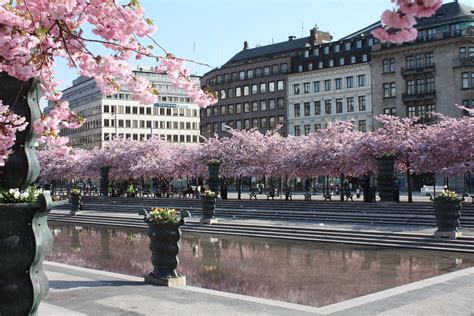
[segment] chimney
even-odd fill
[[[294,35],[288,37],[289,42],[290,41],[294,40],[295,38],[296,40],[296,36],[292,36]]]
[[[328,42],[329,42],[334,38],[329,34],[331,33],[327,32],[319,31],[317,27],[314,28],[310,30],[310,34],[309,43],[312,45],[316,45]]]
[[[247,41],[244,41],[244,45],[243,50],[247,50],[249,48],[248,43]]]

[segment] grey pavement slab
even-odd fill
[[[474,311],[474,268],[465,269],[375,293],[319,308],[245,296],[186,286],[177,288],[157,287],[144,284],[142,278],[49,262],[45,262],[45,270],[50,280],[50,292],[44,303],[40,305],[39,316],[52,315],[190,315],[385,315],[465,315],[472,316]]]

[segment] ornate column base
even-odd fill
[[[454,240],[458,238],[458,237],[462,237],[462,232],[460,231],[436,231],[434,234],[434,239],[438,241],[442,240],[443,238],[447,238],[451,240]]]
[[[171,277],[167,278],[163,277],[162,278],[153,276],[154,275],[150,274],[144,277],[145,281],[146,284],[160,286],[177,287],[186,285],[186,276]]]

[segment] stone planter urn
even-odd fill
[[[0,315],[36,315],[38,307],[42,299],[47,295],[49,287],[47,278],[42,269],[43,260],[52,248],[52,234],[47,225],[47,214],[54,205],[66,204],[59,202],[53,203],[49,193],[40,194],[36,203],[6,203],[0,204]],[[22,192],[37,179],[40,169],[34,148],[35,138],[33,131],[33,122],[40,117],[39,100],[40,93],[35,80],[21,81],[1,71],[0,76],[0,97],[5,105],[9,105],[12,112],[26,118],[28,125],[25,130],[17,132],[15,143],[4,165],[0,169],[0,186],[5,190],[18,188]]]
[[[72,191],[70,194],[71,206],[70,214],[71,216],[75,216],[80,209],[81,203],[81,196],[80,192],[76,192]]]
[[[110,167],[106,166],[104,166],[100,168],[100,196],[108,196],[109,180],[109,175]]]
[[[215,218],[215,214],[216,198],[214,197],[210,197],[203,195],[201,199],[202,209],[202,218],[200,219],[200,223],[205,224],[210,224],[217,223],[217,219]]]
[[[379,175],[377,179],[377,184],[379,193],[380,201],[383,202],[392,202],[394,197],[394,192],[396,187],[395,182],[396,178],[394,176],[394,170],[395,158],[390,157],[377,158],[378,173]]]
[[[460,200],[445,200],[436,198],[434,201],[434,206],[436,219],[438,230],[435,232],[434,237],[436,240],[440,240],[442,238],[456,239],[458,237],[462,236],[462,232],[460,230],[460,221],[459,221],[461,214],[460,215],[461,205]]]
[[[183,216],[177,223],[172,222],[156,223],[152,223],[148,222],[149,214],[145,209],[138,214],[145,215],[144,220],[148,225],[148,235],[150,239],[150,243],[149,248],[152,253],[151,259],[153,266],[153,271],[145,276],[145,283],[154,285],[173,286],[179,286],[186,285],[186,277],[177,273],[176,269],[179,263],[178,257],[179,249],[180,249],[179,242],[181,238],[181,233],[180,226],[185,224]]]
[[[209,179],[208,181],[209,189],[214,192],[220,192],[220,182],[219,177],[220,161],[218,160],[213,159],[208,161],[208,165]]]

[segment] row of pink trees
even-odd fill
[[[396,155],[396,167],[398,171],[406,172],[409,192],[412,189],[411,175],[415,173],[431,172],[448,176],[464,174],[474,169],[474,117],[452,118],[436,115],[436,122],[429,125],[419,123],[416,118],[399,118],[391,116],[380,116],[383,127],[369,133],[360,132],[354,129],[353,123],[349,121],[329,123],[327,128],[305,136],[283,138],[276,130],[263,134],[255,130],[230,130],[230,137],[211,138],[198,145],[190,146],[182,146],[168,143],[157,138],[140,142],[126,139],[118,139],[108,142],[103,148],[90,150],[73,150],[69,156],[59,157],[48,151],[41,151],[39,156],[43,167],[42,175],[43,179],[51,179],[58,175],[73,178],[97,178],[100,167],[109,166],[112,178],[116,180],[136,179],[153,177],[182,178],[199,175],[204,177],[207,173],[206,162],[211,159],[218,159],[222,161],[221,175],[227,177],[256,176],[292,177],[337,176],[357,176],[369,172],[376,172],[375,159],[385,153],[390,153]]]

